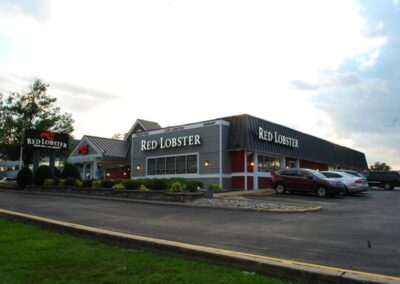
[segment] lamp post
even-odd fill
[[[20,144],[21,142],[20,153],[19,170],[23,169],[22,168],[23,162],[23,141],[21,138]],[[24,135],[25,121],[25,115],[23,112],[22,121],[22,126],[21,132],[22,137]],[[27,103],[26,101],[21,101],[21,109],[24,109],[26,107]]]

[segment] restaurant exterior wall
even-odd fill
[[[182,177],[191,180],[201,181],[206,186],[212,183],[216,183],[220,184],[224,187],[229,188],[231,183],[230,180],[226,175],[230,174],[231,168],[231,164],[230,153],[226,150],[228,141],[229,125],[226,121],[219,120],[187,125],[177,127],[132,134],[131,173],[131,179],[146,177],[151,178],[159,178]],[[193,173],[158,174],[150,174],[148,167],[149,163],[149,159],[154,159],[166,157],[178,157],[186,155],[197,155],[197,171]],[[168,143],[168,141],[176,141],[173,147],[174,142]],[[191,138],[192,145],[188,145]]]

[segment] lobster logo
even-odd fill
[[[78,150],[78,154],[80,154],[84,155],[89,153],[89,145],[84,145],[80,146]]]
[[[50,132],[41,132],[40,134],[40,138],[49,140],[53,141],[55,137],[55,134]]]

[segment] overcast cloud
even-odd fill
[[[76,122],[74,135],[78,138],[85,134],[109,137],[115,133],[128,131],[137,118],[157,121],[163,126],[182,124],[242,113],[248,113],[365,152],[369,162],[384,161],[400,169],[399,139],[399,64],[400,14],[398,1],[310,0],[286,0],[276,1],[254,0],[114,0],[25,0],[0,0],[0,92],[19,91],[27,88],[33,78],[40,78],[50,84],[49,94],[57,97],[62,111],[72,112]]]
[[[362,15],[368,23],[364,30],[365,35],[372,38],[384,39],[384,43],[378,49],[347,60],[337,69],[323,72],[317,82],[292,81],[292,86],[300,90],[318,90],[317,95],[310,100],[330,117],[330,126],[337,136],[353,140],[354,144],[367,153],[370,163],[377,161],[383,161],[392,165],[398,165],[400,154],[400,58],[400,5],[393,1],[359,1]]]

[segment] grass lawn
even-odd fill
[[[146,252],[107,245],[98,241],[61,234],[30,225],[0,218],[0,283],[115,283],[205,283],[209,284],[220,283],[295,283],[288,281],[216,265],[205,262],[185,260],[177,257],[164,256]]]

